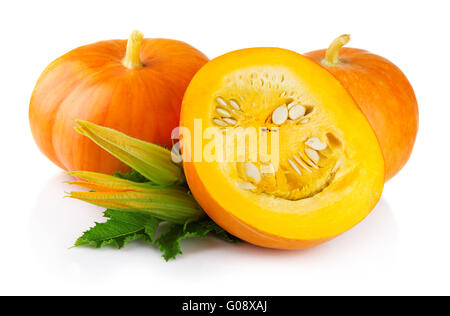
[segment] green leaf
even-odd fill
[[[88,137],[98,145],[129,166],[134,170],[129,173],[117,173],[113,175],[119,180],[109,176],[83,171],[71,173],[81,179],[69,182],[92,190],[89,192],[70,192],[68,196],[108,208],[103,215],[109,219],[104,223],[98,223],[84,234],[76,241],[75,246],[89,245],[98,248],[108,245],[114,246],[120,249],[130,242],[139,239],[158,245],[166,261],[173,259],[181,253],[180,240],[191,237],[204,238],[207,234],[211,233],[228,242],[236,242],[240,240],[229,234],[210,219],[204,219],[205,214],[196,201],[189,190],[182,167],[171,160],[171,153],[168,149],[130,137],[117,131],[88,122],[77,120],[79,126],[75,127],[78,132]],[[155,240],[155,235],[162,221],[167,221],[171,223],[168,229]]]
[[[208,221],[202,221],[202,224],[206,226],[212,234],[226,242],[233,243],[242,242],[242,240],[232,235],[226,231],[221,227],[211,220],[206,220]]]
[[[182,254],[180,243],[181,240],[192,237],[201,238],[205,238],[208,233],[212,233],[223,240],[232,243],[239,241],[237,238],[229,234],[214,222],[210,219],[189,223],[182,225],[173,224],[155,241],[163,254],[163,258],[167,261],[171,259],[175,259],[177,255]]]
[[[155,242],[163,253],[163,258],[167,261],[171,259],[175,259],[178,254],[182,254],[180,243],[181,240],[190,237],[204,238],[211,231],[207,226],[202,224],[202,222],[195,222],[185,225],[181,225],[173,224],[169,227],[167,231],[162,234]]]
[[[154,235],[158,227],[160,220],[153,216],[143,213],[132,212],[112,210],[106,210],[104,214],[109,220],[104,223],[97,223],[94,227],[87,231],[76,241],[75,246],[82,246],[87,245],[99,248],[108,245],[112,245],[120,249],[124,247],[129,242],[139,239],[143,239],[152,242],[154,241]]]
[[[91,246],[97,248],[111,245],[119,249],[123,248],[129,242],[140,239],[156,244],[162,253],[165,260],[175,259],[177,255],[182,254],[180,243],[183,239],[192,237],[205,238],[208,233],[212,233],[222,239],[228,242],[236,242],[240,240],[229,234],[221,228],[210,219],[193,222],[185,224],[173,224],[155,240],[154,237],[162,221],[151,215],[139,212],[123,211],[109,209],[105,211],[104,216],[110,219],[104,223],[98,223],[92,228],[86,232],[76,241],[75,246]]]

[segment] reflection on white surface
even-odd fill
[[[286,273],[286,280],[293,278],[287,276],[294,271],[298,273],[307,272],[310,277],[327,271],[334,275],[339,269],[339,277],[343,277],[357,266],[359,271],[358,277],[362,277],[371,270],[388,268],[395,262],[397,243],[397,229],[394,217],[388,204],[383,198],[373,212],[360,224],[348,232],[327,243],[311,249],[296,251],[288,251],[265,249],[246,244],[228,244],[212,237],[203,240],[193,239],[183,242],[182,247],[184,254],[174,261],[167,263],[162,259],[158,250],[150,245],[140,242],[133,242],[120,251],[109,247],[101,249],[80,248],[69,249],[78,236],[96,221],[105,221],[102,217],[102,209],[83,202],[63,197],[67,191],[76,189],[62,182],[69,180],[68,176],[62,173],[54,176],[45,187],[37,200],[29,223],[31,244],[35,252],[33,256],[35,262],[40,264],[45,272],[57,275],[61,282],[87,282],[93,286],[99,286],[104,282],[109,282],[110,275],[120,271],[121,277],[127,277],[126,271],[133,270],[132,278],[138,275],[145,279],[153,280],[157,278],[167,279],[176,278],[188,281],[195,279],[197,283],[204,277],[208,279],[222,277],[231,274],[235,280],[237,274],[266,274],[270,269],[272,277],[281,277]]]

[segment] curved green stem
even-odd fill
[[[325,58],[322,60],[322,64],[326,65],[327,66],[332,66],[339,65],[341,62],[339,58],[339,50],[350,41],[350,35],[346,34],[340,36],[333,41],[328,48],[326,52]]]

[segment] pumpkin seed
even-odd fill
[[[275,174],[275,170],[272,164],[268,164],[266,165],[262,165],[261,168],[261,173],[266,174],[273,174],[273,175]]]
[[[339,169],[342,164],[342,163],[341,161],[337,161],[331,172],[332,173],[336,173],[338,169]]]
[[[231,99],[229,102],[230,106],[234,109],[236,110],[240,110],[240,106],[235,100]]]
[[[231,113],[227,110],[219,107],[217,107],[216,110],[217,113],[224,117],[231,117]]]
[[[300,123],[305,124],[309,122],[309,119],[307,118],[303,118],[305,119],[300,120]]]
[[[295,161],[302,167],[310,173],[312,173],[312,172],[302,160],[301,162],[301,159],[294,155],[294,157],[293,155]]]
[[[239,185],[240,188],[247,190],[252,190],[257,188],[251,183],[247,182],[246,182],[240,182]]]
[[[327,148],[327,144],[326,143],[322,143],[320,139],[317,137],[310,137],[305,143],[305,144],[313,149],[320,151],[325,149]]]
[[[277,125],[281,125],[282,124],[287,120],[288,116],[288,110],[286,105],[282,105],[273,111],[272,116],[272,122]]]
[[[261,176],[258,167],[254,164],[250,162],[246,162],[248,163],[245,163],[245,170],[247,177],[252,179],[255,183],[259,183],[261,180]]]
[[[228,105],[226,101],[221,97],[217,97],[216,100],[219,104],[225,107],[229,106]]]
[[[214,120],[213,118],[213,122],[218,125],[223,127],[227,126],[227,123],[219,119],[215,118]]]
[[[313,149],[309,148],[305,148],[305,152],[309,159],[310,158],[316,165],[320,158],[318,152]]]
[[[299,155],[304,162],[309,166],[315,169],[318,169],[318,166],[313,163],[310,159],[304,157],[302,153],[300,152],[298,152]]]
[[[296,164],[290,159],[288,159],[288,162],[295,171],[300,175],[302,175],[302,173]]]
[[[230,125],[233,126],[237,124],[237,120],[233,118],[223,118],[223,122],[224,121]]]
[[[305,107],[302,106],[297,104],[297,105],[292,106],[289,111],[289,118],[293,120],[296,120],[304,115],[306,111]]]

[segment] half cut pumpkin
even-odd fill
[[[315,246],[348,230],[366,217],[380,198],[384,182],[384,161],[377,139],[367,120],[348,93],[334,77],[323,68],[298,53],[278,48],[253,48],[232,52],[210,61],[195,75],[187,90],[183,101],[180,124],[182,128],[183,140],[184,169],[189,186],[196,199],[211,218],[230,233],[250,243],[270,248],[293,249]]]

